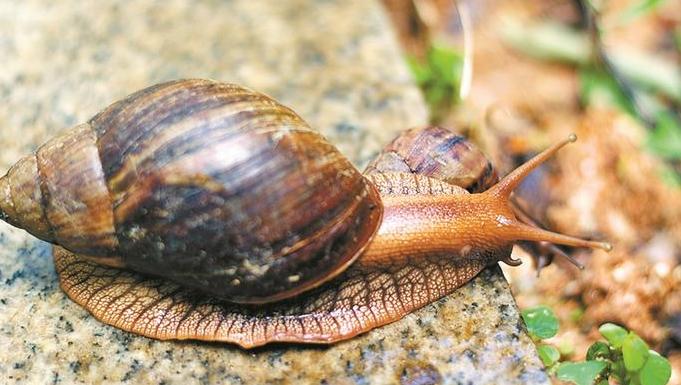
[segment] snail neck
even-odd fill
[[[383,196],[384,212],[383,220],[374,239],[363,256],[361,260],[385,263],[407,257],[431,256],[439,254],[465,258],[481,252],[505,249],[514,241],[513,232],[509,230],[516,219],[508,205],[485,194],[462,194],[460,195],[431,195]]]
[[[442,255],[457,258],[487,258],[489,264],[500,259],[511,265],[519,265],[520,261],[511,259],[506,253],[499,254],[495,251],[506,250],[517,240],[543,241],[577,247],[601,248],[607,250],[611,248],[607,243],[589,241],[529,226],[518,221],[509,205],[507,197],[499,195],[497,191],[493,189],[486,192],[477,194],[433,195],[395,195],[383,197],[384,211],[383,220],[374,239],[361,259],[366,263],[376,262],[389,263],[403,259],[424,256]]]

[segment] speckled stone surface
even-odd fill
[[[184,77],[204,77],[240,83],[268,93],[298,111],[313,127],[317,127],[361,167],[401,129],[426,122],[426,111],[417,89],[413,86],[383,11],[376,2],[363,0],[269,1],[240,0],[195,2],[190,0],[119,2],[44,1],[0,2],[0,169],[3,174],[12,163],[63,128],[85,120],[111,102],[135,90],[160,81]],[[489,269],[456,293],[397,322],[357,338],[329,347],[275,346],[247,352],[228,345],[191,342],[162,342],[140,337],[103,325],[65,297],[58,286],[49,246],[5,224],[0,226],[0,383],[56,383],[203,384],[214,383],[241,384],[418,384],[549,383],[529,339],[525,334],[514,301],[498,267]]]

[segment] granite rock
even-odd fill
[[[26,0],[0,3],[0,56],[4,58],[0,76],[0,172],[61,129],[85,120],[114,100],[153,83],[181,77],[200,77],[235,82],[269,93],[297,112],[339,146],[360,168],[400,130],[427,122],[426,108],[407,71],[383,11],[376,1],[300,0],[281,2],[258,0],[205,1],[175,0],[160,2],[102,1],[98,2]],[[8,225],[0,224],[0,347],[0,378],[2,383],[75,383],[254,384],[430,384],[507,383],[540,384],[549,383],[520,319],[513,297],[498,267],[490,268],[457,292],[399,321],[351,340],[328,347],[280,345],[248,351],[224,344],[154,341],[100,324],[59,290],[49,246]]]

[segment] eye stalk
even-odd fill
[[[515,169],[503,178],[496,184],[486,191],[485,194],[494,195],[508,199],[513,191],[529,174],[529,173],[549,159],[559,150],[566,145],[570,143],[574,143],[577,139],[576,134],[571,133],[567,138],[551,146]]]
[[[540,242],[544,241],[552,243],[576,247],[596,248],[608,251],[612,250],[612,244],[605,242],[591,241],[545,230],[524,224],[517,220],[513,214],[507,215],[498,214],[496,218],[496,235],[508,241],[516,241],[520,240]],[[502,203],[507,206],[509,197],[513,191],[532,171],[554,155],[559,150],[566,145],[576,141],[577,137],[573,132],[565,139],[551,146],[514,170],[489,189],[481,194],[489,198],[490,202]],[[518,265],[520,261],[509,258],[503,262],[513,266]]]

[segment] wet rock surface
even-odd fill
[[[32,0],[0,5],[0,56],[4,57],[0,78],[0,144],[0,172],[63,128],[82,122],[115,100],[147,85],[176,78],[209,78],[239,83],[267,93],[289,106],[338,145],[361,168],[373,155],[402,129],[427,122],[426,108],[408,73],[382,8],[374,1],[252,1],[246,0],[197,2],[178,0],[157,3],[112,1],[85,4],[74,0],[54,2]],[[0,347],[0,377],[3,383],[153,383],[176,384],[206,383],[253,384],[386,384],[549,383],[530,339],[526,336],[514,301],[498,267],[490,268],[457,292],[397,322],[331,347],[278,345],[247,351],[229,345],[192,342],[157,341],[133,335],[99,323],[60,291],[51,256],[51,247],[3,223],[0,227]]]

